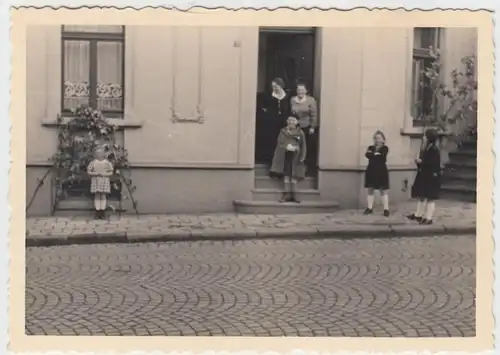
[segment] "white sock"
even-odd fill
[[[426,217],[427,220],[432,220],[435,210],[435,202],[428,202],[427,206]]]
[[[94,197],[94,205],[96,210],[100,210],[100,199],[96,197],[95,199]]]
[[[105,197],[101,197],[100,204],[100,208],[101,210],[105,210],[106,208],[106,202],[107,202]]]
[[[374,201],[374,195],[368,195],[367,198],[367,208],[369,209],[373,209]]]
[[[417,202],[417,206],[415,214],[414,212],[415,217],[421,217],[423,213],[423,202],[419,200]]]
[[[384,211],[385,210],[389,210],[389,198],[387,193],[381,196],[383,204]]]

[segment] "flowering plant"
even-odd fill
[[[108,159],[114,168],[113,174],[110,178],[111,182],[111,197],[120,200],[130,198],[137,214],[137,202],[132,195],[136,189],[130,176],[130,167],[127,150],[116,142],[115,134],[117,130],[116,126],[106,120],[100,111],[85,107],[80,107],[72,111],[73,116],[69,119],[61,115],[57,116],[57,150],[50,159],[52,164],[49,170],[40,181],[27,208],[29,208],[44,179],[49,175],[50,171],[54,171],[55,199],[52,207],[54,212],[60,200],[67,198],[69,194],[74,194],[76,190],[83,195],[90,195],[90,179],[87,173],[87,167],[94,158],[94,152],[97,147],[103,148]],[[122,187],[127,189],[128,195],[122,196]],[[115,206],[110,205],[113,210]]]

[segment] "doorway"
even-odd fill
[[[296,83],[306,83],[310,95],[315,96],[314,89],[315,46],[316,36],[315,28],[311,27],[260,27],[259,33],[258,73],[257,88],[256,127],[255,158],[255,163],[259,165],[263,164],[270,165],[269,158],[272,154],[275,142],[268,142],[270,136],[265,133],[272,129],[266,125],[274,120],[266,116],[265,105],[267,97],[271,95],[271,81],[277,77],[282,78],[285,84],[285,91],[291,96],[295,95]]]

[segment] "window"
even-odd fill
[[[80,106],[85,105],[102,111],[107,117],[118,117],[123,116],[124,104],[124,44],[125,30],[124,26],[106,25],[63,25],[62,33],[62,112],[67,113]]]
[[[424,119],[436,113],[434,104],[437,99],[433,95],[432,89],[427,85],[428,81],[422,73],[425,68],[431,67],[433,59],[430,57],[431,48],[436,49],[440,48],[440,40],[442,29],[438,28],[414,28],[414,35],[413,58],[413,65],[412,70],[413,74],[412,83],[412,90],[411,111],[414,121],[424,121]]]

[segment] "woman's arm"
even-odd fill
[[[309,107],[309,111],[311,128],[315,128],[318,126],[317,111],[317,103],[315,99],[311,96],[310,99],[311,101]]]
[[[383,158],[384,162],[387,160],[387,156],[389,152],[389,149],[385,144],[380,150],[381,157]]]
[[[306,159],[307,153],[307,147],[305,135],[303,131],[301,129],[300,131],[300,138],[301,136],[300,145],[300,161],[302,162]]]

